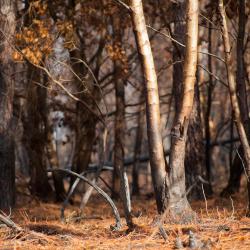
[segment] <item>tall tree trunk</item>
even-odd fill
[[[115,85],[116,103],[115,126],[115,140],[114,161],[114,165],[116,170],[119,174],[120,180],[120,194],[123,204],[124,211],[127,224],[129,228],[133,227],[131,212],[130,196],[129,189],[128,181],[124,165],[124,154],[125,132],[125,88],[124,84],[125,82],[123,68],[121,59],[118,57],[114,59],[114,79]],[[120,23],[120,16],[113,19],[114,42],[114,46],[117,47],[118,51],[121,51],[122,38],[121,34]]]
[[[195,87],[196,76],[197,58],[198,36],[198,0],[191,0],[186,2],[186,48],[184,60],[183,77],[183,93],[180,97],[180,108],[178,112],[176,112],[174,124],[171,134],[171,145],[170,160],[169,183],[170,187],[168,191],[169,199],[169,206],[174,209],[174,213],[181,214],[185,210],[191,210],[186,198],[185,179],[184,165],[185,153],[185,145],[187,138],[187,131],[193,106]]]
[[[210,144],[211,142],[210,123],[210,118],[212,102],[213,81],[213,77],[212,75],[213,71],[212,62],[212,57],[208,55],[208,70],[212,73],[210,74],[209,75],[209,80],[207,84],[207,104],[205,114],[205,138],[206,142],[205,147],[205,158],[206,164],[207,176],[210,187],[210,194],[212,194],[212,190],[210,182],[211,180],[211,148]],[[209,23],[208,38],[208,52],[213,54],[212,49],[212,38],[213,32],[212,25],[213,24]]]
[[[191,114],[189,126],[188,131],[185,160],[186,187],[191,189],[189,196],[190,199],[199,199],[203,198],[202,190],[198,182],[198,175],[206,178],[204,169],[205,165],[205,161],[203,152],[205,151],[203,143],[202,129],[201,124],[200,108],[199,91],[198,82],[195,88],[194,103]],[[179,63],[175,63],[173,67],[173,91],[175,99],[175,109],[176,113],[180,113],[181,103],[179,97],[183,95],[183,63],[185,51],[184,47],[179,45],[174,42],[173,61]],[[180,3],[172,5],[174,7],[173,11],[175,14],[174,38],[183,44],[185,43],[185,3]]]
[[[44,116],[46,116],[46,89],[42,88],[35,83],[41,82],[41,73],[39,69],[37,69],[31,65],[29,65],[28,70],[29,84],[27,89],[26,112],[22,117],[23,121],[24,132],[23,139],[27,149],[29,157],[29,166],[31,179],[30,182],[31,190],[32,194],[44,199],[47,199],[50,194],[52,193],[52,189],[48,181],[48,178],[46,170],[45,143],[46,135],[45,131]]]
[[[223,38],[225,55],[225,59],[227,74],[229,90],[230,98],[234,116],[238,132],[243,150],[247,177],[248,195],[249,200],[249,204],[248,209],[249,207],[248,215],[250,215],[250,147],[248,141],[246,128],[244,126],[243,117],[240,108],[241,106],[237,97],[236,86],[235,78],[234,77],[233,70],[232,66],[233,64],[231,56],[231,50],[229,37],[227,24],[226,17],[225,8],[223,2],[223,0],[219,0],[219,11],[221,18],[221,29]]]
[[[131,0],[132,18],[137,46],[141,57],[145,80],[146,100],[147,131],[149,144],[151,170],[158,211],[160,213],[167,209],[174,218],[177,215],[183,215],[183,212],[190,211],[191,209],[186,197],[184,161],[185,155],[185,146],[188,126],[193,104],[195,79],[197,59],[198,27],[198,0],[188,1],[186,11],[187,21],[186,52],[184,62],[184,74],[183,95],[181,96],[180,109],[176,116],[174,126],[171,135],[171,140],[170,166],[167,170],[167,168],[164,156],[160,125],[160,117],[159,100],[157,79],[154,64],[153,58],[144,18],[142,3],[141,1]]]
[[[142,142],[143,136],[143,128],[144,128],[143,124],[145,115],[144,112],[144,106],[142,103],[138,114],[137,123],[136,134],[135,138],[134,153],[134,160],[132,172],[132,195],[138,195],[140,194],[139,181],[139,159],[141,151]],[[143,91],[140,98],[140,102],[144,100]]]
[[[89,111],[79,102],[76,105],[76,120],[75,124],[76,142],[76,146],[75,148],[73,170],[78,173],[80,173],[86,169],[90,163],[92,150],[95,139],[95,133],[97,121],[96,117]],[[96,87],[94,85],[89,78],[87,69],[85,65],[78,62],[82,60],[87,62],[85,54],[83,40],[77,42],[79,49],[74,50],[70,52],[71,61],[71,65],[77,77],[75,77],[76,87],[77,91],[80,93],[78,97],[83,100],[94,110],[96,110],[96,104],[99,103],[100,97],[100,90]],[[86,93],[86,88],[79,79],[88,79],[84,81],[91,96]],[[71,185],[75,182],[75,177],[71,177]],[[93,98],[96,102],[93,101]]]
[[[237,48],[237,65],[236,84],[236,88],[238,99],[241,118],[244,127],[249,141],[250,133],[250,127],[249,112],[247,100],[247,94],[245,81],[244,58],[244,47],[245,29],[246,23],[245,4],[245,0],[239,0],[239,16],[238,25]],[[239,191],[241,175],[243,171],[243,164],[247,164],[242,162],[242,158],[244,158],[243,153],[243,149],[242,145],[240,145],[234,159],[233,163],[230,167],[230,174],[229,181],[227,187],[223,191],[221,195],[225,197],[229,196],[235,192]]]
[[[13,109],[13,98],[14,88],[13,79],[14,67],[12,59],[12,43],[15,30],[15,14],[14,1],[10,0],[1,0],[0,3],[0,209],[9,208],[13,206],[15,202],[15,158],[13,132],[11,129],[11,125]]]
[[[133,23],[135,38],[142,65],[144,76],[146,103],[147,132],[149,144],[149,150],[152,178],[154,189],[158,212],[162,213],[166,207],[166,166],[163,148],[161,132],[159,99],[157,79],[153,58],[152,52],[148,35],[146,27],[144,15],[143,10],[142,1],[136,0],[130,0],[131,11],[132,9],[131,15]]]

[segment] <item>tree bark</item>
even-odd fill
[[[185,211],[191,210],[191,209],[186,197],[184,164],[185,154],[185,145],[187,138],[187,131],[193,106],[195,86],[196,76],[197,58],[198,36],[198,0],[192,0],[186,2],[186,48],[184,60],[183,77],[183,93],[180,100],[180,110],[176,112],[174,125],[171,134],[170,170],[169,173],[169,183],[170,187],[168,191],[169,199],[169,207],[176,213],[180,215]]]
[[[149,143],[149,148],[150,160],[153,183],[157,204],[158,212],[161,213],[168,209],[173,218],[177,215],[183,215],[183,211],[190,211],[191,209],[186,197],[184,161],[185,155],[185,147],[188,125],[193,104],[195,79],[197,60],[198,26],[198,0],[187,1],[186,15],[187,19],[186,52],[184,62],[184,74],[183,94],[180,101],[180,110],[176,114],[174,126],[171,135],[170,167],[167,168],[164,156],[160,125],[160,116],[159,99],[157,79],[154,64],[153,58],[144,18],[142,3],[141,1],[131,0],[132,17],[135,36],[138,49],[141,58],[145,81],[146,103],[147,131]]]
[[[14,86],[13,81],[14,65],[12,59],[12,55],[13,51],[12,46],[13,38],[15,30],[15,14],[14,1],[10,0],[2,0],[0,3],[0,209],[9,208],[13,206],[15,202],[15,156],[13,132],[11,129],[11,125],[13,110],[13,100]]]
[[[249,112],[247,100],[247,96],[245,80],[244,59],[244,42],[246,21],[245,6],[245,0],[239,0],[239,18],[238,25],[237,48],[237,63],[236,84],[236,88],[239,105],[240,112],[242,121],[249,141],[250,133],[250,127]],[[244,158],[242,145],[238,147],[238,151],[235,156],[233,163],[230,167],[230,175],[228,184],[221,194],[222,196],[227,197],[239,191],[240,185],[241,173],[242,175],[244,169],[243,164],[245,165],[247,163],[243,163],[242,160]]]
[[[144,128],[143,124],[145,115],[144,112],[144,105],[141,105],[138,115],[137,122],[136,134],[135,138],[134,153],[134,160],[132,172],[132,195],[138,195],[140,194],[139,181],[139,158],[141,151],[142,142],[143,136],[143,128]],[[141,95],[140,101],[142,101],[144,100],[143,93]]]
[[[191,199],[195,200],[203,198],[203,195],[201,187],[198,182],[198,177],[200,176],[206,179],[206,171],[204,171],[205,164],[205,160],[204,156],[205,150],[203,143],[202,129],[201,122],[200,109],[199,90],[198,83],[196,83],[194,98],[194,102],[191,113],[189,127],[187,133],[187,140],[185,152],[185,165],[186,185],[186,189],[191,188],[188,197]],[[183,63],[185,52],[185,48],[173,42],[174,49],[173,52],[173,61],[178,63],[173,64],[173,92],[175,99],[175,109],[176,113],[180,112],[181,102],[179,97],[183,95]],[[173,4],[173,11],[175,14],[175,19],[174,30],[173,35],[175,39],[183,44],[185,43],[185,35],[186,31],[185,22],[185,2],[181,3],[177,3]]]
[[[120,185],[119,189],[121,198],[123,203],[123,207],[128,228],[133,228],[133,224],[132,220],[131,211],[130,196],[128,182],[124,165],[124,154],[125,132],[125,88],[124,84],[125,82],[123,69],[122,62],[119,56],[116,57],[118,58],[114,58],[114,79],[115,85],[116,103],[115,126],[115,139],[114,162],[114,176],[113,174],[114,179],[113,184],[116,184],[117,180],[116,179],[115,172],[119,173],[120,181]],[[122,41],[121,31],[120,26],[120,17],[113,18],[114,43],[114,46],[117,47],[118,51],[121,51]],[[113,186],[117,189],[116,185]]]
[[[44,123],[45,121],[46,123],[46,130],[47,128],[46,134],[47,142],[46,140],[47,155],[48,161],[51,168],[58,168],[60,167],[59,164],[56,146],[54,145],[53,138],[53,124],[50,124],[49,120],[48,122],[48,117],[45,117]],[[54,185],[56,197],[56,201],[60,202],[64,200],[66,198],[66,194],[64,186],[63,179],[65,175],[63,172],[54,172],[52,173]]]
[[[29,168],[31,177],[30,182],[31,193],[43,199],[47,199],[52,193],[52,189],[48,181],[48,178],[46,170],[46,159],[45,152],[46,136],[44,118],[45,114],[43,113],[46,108],[46,89],[42,88],[35,83],[41,82],[41,73],[39,69],[37,69],[31,65],[28,65],[28,71],[29,83],[27,89],[26,110],[23,114],[22,119],[24,129],[23,140],[28,152],[29,158]]]
[[[166,206],[166,167],[162,141],[160,119],[160,114],[159,99],[157,79],[150,43],[146,27],[144,15],[143,10],[142,1],[134,0],[130,0],[130,6],[132,11],[131,14],[136,42],[142,65],[144,77],[146,104],[147,132],[149,144],[149,150],[152,178],[154,189],[158,212],[161,213],[165,210]]]
[[[219,4],[218,6],[221,19],[221,28],[224,46],[225,56],[225,60],[227,75],[229,90],[230,98],[234,116],[238,132],[243,150],[244,155],[247,178],[249,204],[250,206],[250,179],[249,181],[250,175],[250,147],[248,142],[247,133],[246,129],[244,128],[244,124],[242,120],[242,114],[241,114],[239,101],[237,97],[236,86],[235,78],[234,77],[232,65],[233,65],[231,55],[231,50],[229,37],[227,24],[226,17],[225,8],[223,2],[223,0],[219,0]],[[250,215],[250,211],[248,211],[248,215]],[[249,206],[248,207],[250,210]]]
[[[207,104],[205,112],[205,138],[206,142],[205,147],[205,158],[206,164],[207,176],[210,187],[210,194],[212,194],[212,190],[210,182],[211,176],[211,142],[210,123],[210,117],[212,102],[213,81],[212,72],[213,72],[212,61],[212,57],[208,55],[208,70],[212,73],[210,74],[209,75],[209,80],[207,84]],[[208,52],[212,54],[212,38],[213,32],[212,25],[213,24],[209,23],[208,38]]]

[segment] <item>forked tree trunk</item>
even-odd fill
[[[185,145],[187,137],[187,133],[190,117],[192,111],[194,98],[196,76],[197,58],[198,36],[198,0],[191,0],[186,2],[186,47],[184,60],[183,77],[183,93],[180,97],[180,110],[175,114],[174,125],[171,134],[171,145],[170,160],[169,183],[168,196],[169,194],[169,208],[175,213],[181,215],[186,210],[190,210],[190,206],[186,198],[185,179],[184,163],[185,155]]]
[[[187,23],[186,52],[184,66],[184,73],[183,96],[180,97],[180,109],[176,116],[175,123],[171,134],[172,140],[171,144],[170,167],[167,169],[163,152],[163,147],[161,134],[159,100],[157,79],[154,64],[153,58],[144,18],[142,3],[141,1],[131,0],[132,18],[137,46],[141,57],[143,70],[145,79],[147,128],[149,144],[151,170],[157,205],[158,212],[162,213],[167,208],[172,216],[183,215],[183,211],[190,211],[190,207],[186,197],[184,161],[185,155],[185,147],[189,118],[192,110],[194,94],[194,89],[197,59],[198,23],[198,0],[187,1]]]
[[[230,98],[234,116],[238,132],[243,149],[247,178],[249,204],[250,206],[250,179],[249,181],[250,175],[250,147],[248,142],[247,133],[242,120],[242,115],[240,111],[240,106],[239,101],[237,97],[236,90],[236,83],[235,78],[233,72],[234,72],[232,66],[233,65],[231,55],[231,50],[229,37],[227,24],[226,17],[225,8],[223,2],[223,0],[219,0],[219,4],[218,6],[221,19],[221,28],[223,39],[224,44],[225,58],[227,74],[229,90]],[[248,215],[250,215],[249,211],[248,210]],[[248,207],[250,210],[249,206]]]
[[[0,0],[0,42],[1,46],[0,53],[0,209],[9,208],[13,206],[15,202],[15,161],[14,140],[13,135],[11,129],[11,124],[13,109],[13,98],[14,88],[13,79],[14,67],[12,59],[12,54],[13,52],[11,44],[13,40],[13,36],[15,31],[15,14],[14,1],[10,0]]]
[[[190,118],[190,122],[187,134],[187,140],[185,152],[186,152],[185,159],[186,188],[191,190],[188,195],[189,199],[197,200],[203,198],[203,193],[198,178],[200,176],[206,179],[205,163],[204,152],[205,154],[205,149],[203,145],[202,127],[201,124],[200,107],[199,92],[198,81],[195,88],[194,102]],[[173,42],[174,49],[173,52],[173,59],[174,63],[173,68],[173,92],[175,99],[175,111],[176,113],[180,112],[181,104],[180,98],[183,94],[183,63],[185,52],[185,48],[182,46]],[[183,44],[185,43],[185,35],[186,31],[185,18],[185,2],[181,3],[177,3],[173,4],[173,11],[175,14],[174,32],[173,33],[175,39]]]

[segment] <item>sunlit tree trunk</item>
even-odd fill
[[[13,37],[15,30],[15,16],[14,1],[10,0],[1,0],[0,3],[0,209],[13,207],[15,200],[15,159],[14,144],[13,131],[11,131],[11,125],[13,109],[13,98],[14,88],[13,79],[14,67],[12,59],[12,55],[13,51],[12,47]]]
[[[158,212],[163,212],[166,207],[166,197],[167,193],[166,178],[166,167],[163,149],[160,120],[160,114],[159,99],[157,79],[150,43],[146,27],[142,4],[142,1],[136,0],[131,0],[130,5],[132,10],[131,14],[133,23],[134,32],[138,50],[142,64],[143,71],[144,75],[146,106],[147,130],[149,145],[150,163],[151,167],[152,179],[155,193]]]
[[[186,197],[184,160],[185,156],[185,145],[189,120],[193,105],[194,93],[194,88],[196,76],[197,53],[198,33],[198,1],[187,1],[186,14],[187,17],[186,22],[187,27],[186,44],[186,52],[184,60],[183,87],[183,94],[180,98],[180,109],[176,114],[174,126],[171,135],[171,140],[170,167],[167,168],[164,156],[163,149],[160,125],[160,118],[159,99],[157,79],[154,64],[151,48],[146,28],[142,5],[142,1],[131,0],[132,17],[135,36],[138,49],[141,58],[145,81],[147,129],[149,144],[151,170],[158,211],[160,213],[168,209],[173,216],[183,214],[184,211],[191,210]]]
[[[231,55],[231,49],[229,37],[226,17],[225,8],[223,2],[223,0],[219,0],[219,11],[221,18],[221,28],[223,39],[224,44],[225,58],[227,74],[229,90],[231,102],[232,107],[235,121],[238,132],[243,149],[247,178],[249,204],[250,206],[250,182],[249,177],[250,179],[250,147],[248,142],[247,133],[246,129],[244,128],[244,124],[242,120],[242,114],[241,113],[239,101],[237,97],[236,87],[236,83],[233,71],[232,64],[233,66]],[[239,71],[239,67],[237,70]],[[248,213],[250,215],[249,210]]]
[[[170,209],[174,209],[175,213],[180,214],[185,210],[190,209],[189,203],[187,202],[185,184],[185,170],[184,166],[185,152],[185,145],[187,138],[187,133],[190,117],[192,111],[194,98],[195,85],[196,77],[197,57],[198,35],[198,0],[191,0],[186,2],[186,47],[184,60],[183,77],[183,93],[180,97],[180,108],[178,112],[176,112],[173,128],[171,134],[170,170],[169,173],[169,183],[170,187],[168,191]]]
[[[203,198],[201,186],[198,180],[198,176],[204,177],[205,169],[205,160],[204,156],[205,150],[203,143],[202,129],[201,124],[200,107],[199,92],[198,81],[195,88],[194,102],[190,118],[189,128],[187,134],[187,140],[185,152],[186,152],[185,159],[185,165],[186,185],[187,189],[192,186],[192,188],[189,194],[189,199],[199,199]],[[175,99],[175,109],[176,113],[180,112],[181,104],[181,100],[180,98],[183,94],[183,64],[185,52],[185,48],[182,46],[173,42],[174,49],[173,52],[173,59],[174,63],[173,68],[173,91]],[[177,3],[173,4],[173,12],[175,13],[175,17],[174,30],[173,35],[175,39],[183,44],[185,43],[185,35],[186,31],[185,18],[185,2],[181,3]]]

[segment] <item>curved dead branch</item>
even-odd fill
[[[112,226],[109,227],[113,230],[119,230],[121,227],[121,221],[120,216],[118,210],[115,205],[111,198],[99,187],[95,184],[93,183],[85,177],[70,170],[66,169],[62,169],[58,168],[59,169],[49,169],[47,170],[48,172],[61,171],[69,174],[75,176],[84,181],[94,188],[108,203],[112,209],[116,222],[115,226],[110,225]]]

